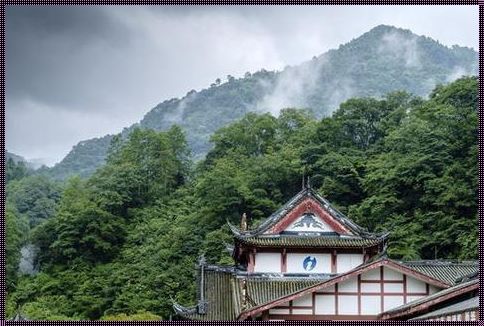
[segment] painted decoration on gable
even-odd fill
[[[317,262],[316,258],[311,256],[307,256],[304,260],[303,262],[303,266],[304,270],[309,271],[313,270],[316,266]]]
[[[292,232],[331,232],[334,230],[330,226],[317,216],[312,213],[305,213],[291,224],[286,230]]]
[[[315,216],[313,214],[307,213],[305,214],[304,214],[302,218],[293,225],[293,228],[298,228],[303,227],[310,228],[310,227],[314,228],[318,228],[322,230],[324,229],[324,226],[320,223],[315,220]]]

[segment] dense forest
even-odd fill
[[[124,129],[120,134],[124,140],[136,128],[165,131],[175,124],[180,126],[184,131],[194,159],[201,159],[213,147],[209,140],[213,132],[251,112],[263,113],[270,112],[277,115],[279,108],[294,107],[309,109],[317,119],[329,115],[344,101],[353,97],[382,96],[393,91],[405,91],[420,96],[427,96],[438,83],[446,83],[464,75],[477,75],[478,55],[473,49],[459,46],[447,47],[427,37],[414,35],[411,31],[384,25],[380,25],[351,41],[301,64],[287,67],[280,71],[261,70],[253,73],[247,72],[244,77],[236,78],[230,75],[222,79],[218,78],[207,88],[199,91],[191,90],[183,97],[166,100],[147,112],[140,122]],[[62,161],[52,168],[40,170],[42,174],[59,179],[63,179],[76,174],[87,178],[100,166],[104,164],[108,148],[113,135],[83,141],[76,145]]]
[[[171,299],[189,305],[195,297],[195,263],[198,255],[204,253],[210,263],[231,264],[232,260],[225,246],[232,241],[225,221],[237,223],[242,213],[247,213],[251,226],[255,225],[300,190],[302,174],[311,176],[311,185],[353,220],[372,231],[391,230],[388,256],[397,259],[445,259],[468,260],[478,258],[477,209],[477,77],[463,77],[447,85],[437,86],[426,99],[404,92],[392,92],[380,98],[356,97],[343,102],[331,116],[318,118],[307,110],[290,108],[282,110],[279,115],[248,113],[242,118],[216,131],[211,138],[212,146],[205,159],[194,162],[183,130],[178,125],[161,132],[135,127],[126,139],[118,135],[111,139],[105,164],[87,179],[75,177],[61,183],[33,173],[23,162],[7,161],[7,317],[19,311],[30,319],[69,320],[83,319],[130,320],[168,319],[173,314]],[[27,242],[36,249],[35,272],[26,274],[19,271],[20,250]]]

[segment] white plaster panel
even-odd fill
[[[348,271],[362,264],[363,262],[363,255],[361,254],[338,254],[337,257],[336,269],[337,273],[343,273]]]
[[[407,276],[407,292],[414,293],[425,293],[426,291],[426,283],[423,282],[412,277]]]
[[[384,310],[388,310],[399,306],[404,304],[404,300],[403,296],[384,296]]]
[[[361,314],[364,315],[375,315],[381,312],[381,297],[379,296],[366,296],[362,295],[361,298]]]
[[[366,293],[380,293],[381,291],[381,285],[378,283],[361,283],[361,292]]]
[[[407,303],[413,301],[414,301],[421,298],[426,297],[423,295],[421,296],[407,296]]]
[[[334,293],[335,291],[335,286],[333,285],[328,287],[327,287],[316,292],[317,293],[327,293],[329,292]]]
[[[389,293],[403,293],[403,283],[384,283],[384,292]]]
[[[301,297],[294,300],[293,301],[293,306],[312,306],[312,293],[311,293]]]
[[[290,310],[288,309],[279,309],[273,308],[275,309],[270,309],[269,312],[271,314],[283,314],[288,315],[290,314]]]
[[[349,295],[340,295],[342,296],[338,296],[338,313],[342,315],[357,315],[358,313],[358,298],[355,294],[355,296]]]
[[[357,284],[357,278],[353,278],[346,281],[342,282],[338,284],[338,291],[341,292],[357,292],[358,289]]]
[[[361,274],[361,279],[364,280],[380,280],[380,268],[376,268],[374,269],[373,269]]]
[[[281,273],[281,253],[260,253],[256,253],[255,259],[254,272],[276,272]]]
[[[304,215],[298,218],[285,229],[286,231],[301,232],[334,232],[334,229],[327,223],[317,215],[312,215],[312,219],[307,220],[307,222],[303,221]]]
[[[286,261],[288,273],[331,273],[331,254],[297,253],[288,253]],[[307,257],[311,257],[316,259],[316,263],[315,267],[311,270],[304,270],[304,262]]]
[[[293,311],[292,309],[292,314],[295,315],[312,315],[313,313],[312,309],[294,309]]]
[[[384,280],[403,280],[403,274],[399,272],[386,267],[384,267]]]
[[[429,288],[429,294],[433,294],[440,291],[439,288],[436,287],[432,285],[430,285]]]
[[[333,295],[316,295],[315,298],[315,314],[335,314],[335,296]]]

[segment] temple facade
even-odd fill
[[[234,240],[232,254],[236,264],[232,266],[209,266],[201,259],[199,266],[198,281],[199,285],[197,306],[186,308],[174,302],[174,309],[181,318],[195,320],[363,320],[392,319],[391,311],[398,311],[399,307],[413,307],[412,303],[418,303],[445,290],[451,292],[460,279],[479,270],[477,262],[460,263],[440,261],[405,262],[392,260],[386,257],[388,233],[377,234],[371,233],[356,224],[336,209],[324,198],[307,186],[256,228],[248,230],[245,214],[239,227],[229,224]],[[462,301],[477,296],[477,291],[462,295]],[[430,309],[427,304],[420,314],[428,313]],[[405,319],[404,315],[399,314],[399,319]],[[417,318],[414,313],[408,317]]]

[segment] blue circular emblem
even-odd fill
[[[304,260],[303,263],[303,267],[306,271],[310,271],[314,269],[316,266],[317,262],[316,258],[311,256],[307,256]]]

